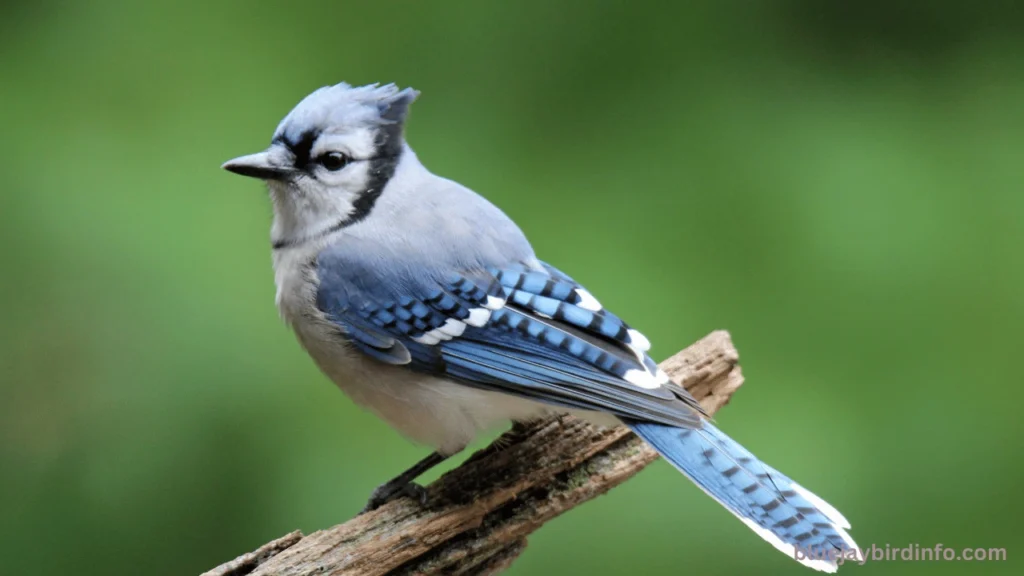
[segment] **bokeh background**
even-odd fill
[[[395,82],[420,88],[407,136],[428,166],[481,192],[520,222],[542,257],[577,277],[609,307],[651,336],[660,359],[718,327],[732,331],[748,382],[718,418],[724,428],[766,460],[834,503],[852,519],[859,544],[1007,548],[1006,563],[874,563],[844,570],[876,574],[1019,574],[1024,383],[1018,365],[1024,317],[1024,9],[1012,2],[637,2],[264,2],[179,0],[174,2],[5,2],[0,9],[0,246],[0,571],[4,574],[196,574],[293,529],[316,530],[349,518],[374,486],[426,453],[352,405],[310,363],[274,310],[268,239],[270,206],[260,184],[220,171],[221,161],[265,147],[278,120],[303,96],[321,84]],[[809,574],[766,544],[661,461],[619,489],[551,523],[536,534],[511,574]]]

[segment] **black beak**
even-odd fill
[[[222,168],[236,174],[266,180],[277,180],[285,178],[291,173],[291,169],[273,165],[270,161],[269,152],[265,151],[236,158],[224,163]]]

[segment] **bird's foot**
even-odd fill
[[[427,498],[427,490],[422,486],[414,482],[401,482],[391,481],[378,486],[372,493],[366,505],[362,510],[360,514],[372,511],[393,500],[402,497],[408,497],[419,503],[421,506],[426,504]]]

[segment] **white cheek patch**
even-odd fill
[[[370,163],[365,161],[351,164],[345,168],[335,173],[328,173],[323,179],[327,181],[331,181],[335,186],[340,185],[345,186],[346,190],[353,192],[361,192],[368,185],[370,178]]]
[[[355,162],[336,172],[331,172],[319,167],[315,168],[316,172],[316,183],[322,187],[321,194],[328,198],[336,210],[334,214],[347,214],[352,210],[352,205],[366,189],[370,182],[370,161]]]
[[[339,219],[350,215],[354,209],[353,205],[368,180],[368,169],[363,162],[336,173],[319,172],[323,179],[306,176],[299,177],[288,184],[271,182],[270,187],[275,213],[272,235],[274,241],[283,240],[294,241],[317,236],[335,225]]]

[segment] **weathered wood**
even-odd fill
[[[569,416],[516,427],[429,486],[426,506],[402,498],[331,528],[303,536],[296,531],[201,575],[206,576],[405,575],[480,575],[497,573],[509,566],[526,546],[526,537],[549,520],[601,494],[628,479],[658,457],[655,452],[625,428],[598,429]],[[711,415],[727,403],[743,380],[738,364],[738,355],[726,331],[714,332],[660,364],[670,377],[688,389]]]

